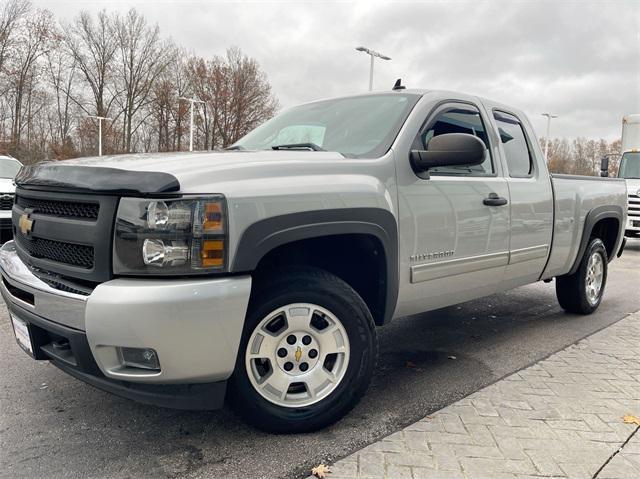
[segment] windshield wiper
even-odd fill
[[[316,151],[327,151],[318,145],[314,143],[309,142],[307,143],[283,144],[279,145],[275,145],[271,147],[273,150],[288,149],[306,149]]]
[[[227,147],[224,149],[230,151],[237,150],[246,150],[246,148],[240,145],[233,145],[231,146]]]

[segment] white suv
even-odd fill
[[[11,212],[14,201],[15,191],[13,180],[15,176],[23,165],[17,160],[7,156],[0,156],[0,242],[3,243],[13,238],[12,229]]]

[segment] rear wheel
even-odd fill
[[[358,294],[342,280],[324,271],[312,269],[304,269],[276,275],[277,279],[268,281],[257,279],[252,297],[234,374],[230,382],[231,404],[247,421],[264,430],[281,433],[304,432],[316,430],[335,422],[355,406],[366,390],[371,378],[377,353],[377,343],[374,324],[369,310]]]
[[[589,314],[596,310],[602,300],[607,277],[607,253],[603,242],[598,238],[592,238],[588,245],[578,268],[574,274],[562,276],[556,279],[556,292],[558,300],[562,308],[569,312],[581,314]]]

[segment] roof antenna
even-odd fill
[[[401,79],[397,79],[392,89],[393,90],[402,90],[407,88],[405,86],[401,84]]]

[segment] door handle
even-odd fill
[[[505,198],[499,196],[495,193],[490,193],[488,197],[483,200],[483,204],[489,206],[503,206],[507,204],[508,200]]]

